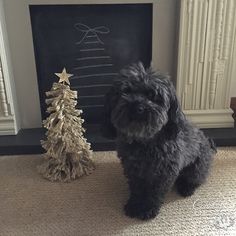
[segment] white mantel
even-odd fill
[[[236,4],[235,0],[181,0],[178,64],[177,83],[177,92],[184,110],[191,120],[200,127],[233,127],[232,111],[229,108],[229,92],[232,78],[236,79],[236,70],[233,66],[236,56],[235,44]],[[0,0],[0,58],[2,62],[0,73],[0,135],[9,134],[16,134],[20,127],[19,123],[23,124],[24,129],[29,123],[31,128],[41,126],[41,120],[38,94],[37,89],[36,69],[34,59],[33,46],[29,15],[28,4],[34,4],[61,3],[65,0]],[[172,17],[176,1],[172,0],[143,0],[138,2],[155,2],[154,29],[157,33],[153,36],[154,40],[153,56],[154,66],[164,71],[168,71],[172,66],[173,51],[174,45],[172,39],[174,35],[174,24],[168,26],[168,20]],[[102,2],[102,0],[70,0],[65,3],[89,3]],[[4,2],[8,13],[6,17],[8,30],[6,30],[4,13],[2,4]],[[8,40],[10,43],[10,48],[13,55],[12,64],[9,51]],[[119,2],[119,0],[105,0],[106,3]],[[13,71],[15,74],[16,87],[14,82]],[[120,2],[127,3],[128,1],[120,0]],[[19,37],[17,44],[15,38]],[[17,114],[20,109],[20,116]],[[136,2],[134,0],[128,2]]]

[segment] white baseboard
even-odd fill
[[[184,112],[188,119],[198,127],[201,128],[227,128],[234,127],[234,120],[232,116],[233,112],[231,109],[222,109],[218,110],[185,110]]]
[[[0,117],[0,136],[5,135],[16,135],[18,130],[17,131],[15,121],[13,116],[10,116],[6,117]]]

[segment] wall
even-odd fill
[[[26,128],[41,127],[41,118],[38,91],[37,86],[36,70],[34,58],[32,38],[29,14],[28,5],[29,3],[36,4],[34,3],[46,4],[48,0],[4,0],[4,6],[6,18],[6,22],[9,39],[10,49],[12,58],[13,70],[15,81],[18,101],[21,119],[21,127]],[[157,43],[156,48],[157,54],[157,67],[162,71],[167,72],[174,77],[174,63],[175,53],[176,33],[177,11],[177,0],[155,0],[158,4],[156,20],[157,30]],[[70,3],[78,3],[80,0],[75,0],[65,1],[61,0],[53,1],[50,2],[63,3],[63,2]]]

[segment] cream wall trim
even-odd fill
[[[15,120],[14,116],[8,115],[10,116],[4,117],[0,117],[0,135],[13,135],[17,133],[15,126]]]
[[[223,109],[221,110],[185,110],[185,112],[184,112],[188,119],[198,127],[201,128],[221,128],[232,127],[232,111],[229,109]]]
[[[2,66],[2,65],[0,60],[0,115],[1,117],[5,117],[9,116],[9,105],[7,100],[6,91],[3,75]]]
[[[181,0],[180,25],[178,62],[177,83],[177,91],[182,107],[187,114],[191,109],[191,119],[201,127],[229,127],[233,126],[233,122],[232,113],[229,109],[230,101],[230,86],[232,78],[236,77],[233,71],[233,62],[235,66],[236,60],[232,55],[235,49],[236,15],[236,0]],[[209,118],[213,119],[215,113],[221,120],[215,118],[211,124]],[[208,112],[212,110],[212,114]]]
[[[0,0],[0,135],[11,134],[16,134],[19,129],[19,118],[17,108],[17,103],[15,91],[15,87],[14,83],[10,57],[8,42],[7,33],[5,23],[5,17],[3,7],[3,2],[4,1]]]

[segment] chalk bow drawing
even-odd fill
[[[83,33],[83,35],[80,41],[75,44],[80,44],[86,39],[92,37],[94,37],[99,43],[104,44],[100,38],[99,39],[99,34],[108,34],[110,32],[109,28],[108,28],[104,26],[100,26],[92,28],[82,23],[76,23],[75,26],[75,28],[79,31]]]
[[[78,49],[79,53],[76,59],[76,66],[72,69],[74,69],[74,74],[73,79],[78,81],[72,88],[85,91],[89,93],[80,97],[84,97],[88,100],[89,98],[89,105],[85,105],[82,107],[103,107],[103,101],[101,98],[101,94],[103,90],[108,90],[112,83],[113,77],[117,75],[117,72],[115,71],[111,56],[108,53],[104,43],[101,39],[101,35],[108,34],[110,33],[110,29],[104,26],[98,26],[92,28],[85,24],[81,23],[75,23],[74,26],[77,32],[79,31],[80,35],[80,40],[76,42]],[[96,88],[93,93],[90,92],[91,88]],[[104,97],[103,93],[102,97]]]

